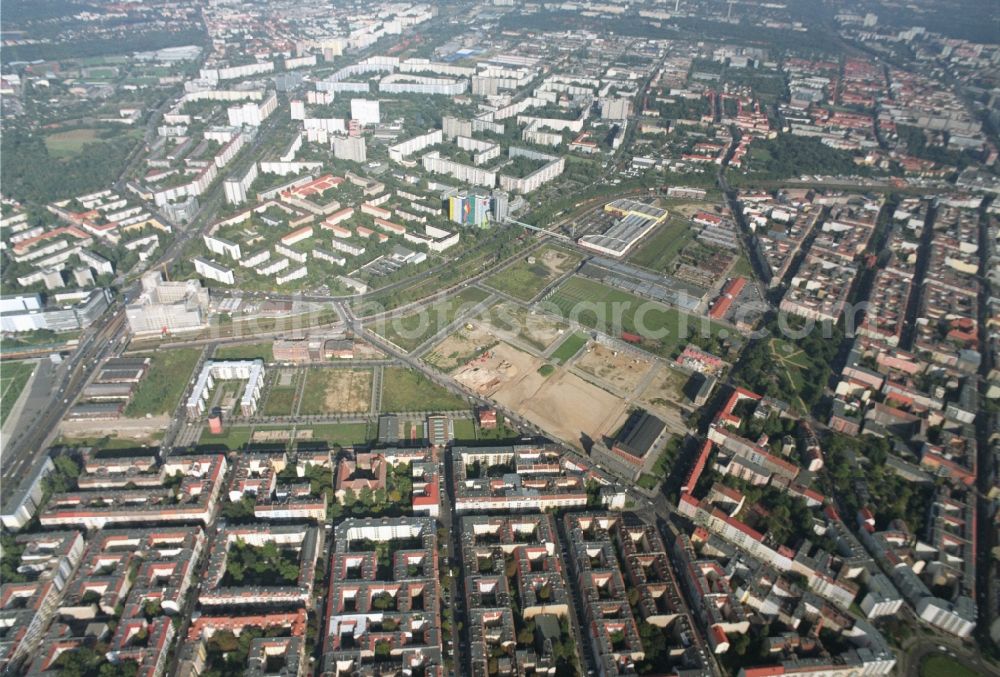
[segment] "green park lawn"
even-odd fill
[[[939,654],[935,654],[925,659],[920,667],[920,677],[976,677],[977,673],[973,670],[967,667],[950,657]]]

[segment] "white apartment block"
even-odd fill
[[[280,285],[298,279],[304,278],[308,273],[307,266],[302,266],[289,272],[284,275],[276,276],[275,279],[276,283]]]
[[[232,106],[227,109],[229,124],[236,126],[244,125],[258,127],[277,109],[277,97],[275,92],[271,92],[260,104],[250,102],[236,106]]]
[[[300,252],[283,245],[279,243],[275,245],[275,252],[299,263],[305,263],[308,258],[308,252]]]
[[[286,258],[279,258],[265,266],[259,268],[255,271],[258,275],[265,276],[271,276],[276,274],[289,267],[291,262]]]
[[[401,163],[408,157],[426,148],[443,142],[444,134],[442,130],[434,130],[388,147],[390,160]]]
[[[270,259],[271,254],[269,250],[265,249],[249,255],[245,258],[240,260],[239,265],[245,268],[252,268],[256,267]]]
[[[333,239],[330,244],[331,248],[353,256],[357,256],[365,253],[365,247],[355,245],[335,239]]]
[[[380,109],[378,100],[358,99],[351,99],[351,117],[366,126],[379,124],[380,120]]]
[[[198,275],[224,284],[231,285],[235,285],[235,279],[233,271],[212,261],[204,259],[196,256],[193,260],[195,271]]]
[[[241,250],[240,245],[221,238],[205,234],[203,240],[208,250],[214,254],[222,256],[227,256],[235,260],[241,260]]]
[[[320,260],[340,266],[346,265],[346,257],[338,256],[325,250],[318,248],[314,248],[312,252],[314,259]]]
[[[226,201],[230,204],[237,205],[244,203],[247,199],[247,192],[258,176],[258,167],[257,163],[253,163],[242,176],[234,176],[226,179],[223,184]]]
[[[351,137],[335,136],[332,142],[334,157],[340,159],[361,163],[366,162],[367,158],[366,142],[363,137]]]
[[[423,168],[427,171],[449,175],[459,180],[469,184],[492,188],[496,185],[497,175],[495,171],[485,169],[460,163],[440,157],[440,153],[433,151],[421,157]]]
[[[456,136],[456,142],[459,148],[473,153],[473,161],[475,165],[481,165],[500,157],[501,151],[499,144],[476,139],[466,136]]]

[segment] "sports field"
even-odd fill
[[[568,279],[546,302],[548,309],[555,310],[564,317],[614,336],[620,336],[623,331],[638,334],[648,341],[643,347],[663,356],[671,356],[678,351],[692,338],[708,333],[716,335],[725,328],[706,319],[693,316],[657,303],[585,278],[575,276]]]
[[[79,154],[85,145],[97,141],[98,130],[90,128],[82,128],[51,134],[44,137],[44,142],[49,153],[55,157],[66,157]]]
[[[692,238],[692,231],[691,224],[686,221],[678,219],[671,219],[656,230],[629,259],[630,263],[661,272],[668,271],[680,251]]]
[[[583,346],[587,344],[588,337],[580,333],[573,333],[566,338],[551,354],[551,358],[560,363],[564,363],[576,355]]]
[[[0,366],[0,426],[4,423],[12,410],[19,396],[23,390],[36,366],[34,362],[3,362]]]

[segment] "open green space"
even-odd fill
[[[125,410],[126,416],[134,418],[149,415],[171,414],[177,406],[182,395],[191,378],[202,352],[201,348],[181,348],[157,351],[151,355],[152,360],[147,375],[140,383],[131,401]]]
[[[711,347],[713,352],[717,349],[712,345],[719,340],[719,332],[726,328],[703,318],[699,318],[588,279],[574,276],[556,290],[547,302],[564,317],[615,336],[625,332],[635,333],[644,338],[642,349],[667,357],[673,357],[689,342]]]
[[[404,350],[411,351],[448,325],[459,315],[487,298],[490,294],[474,287],[469,287],[452,296],[432,304],[412,314],[402,317],[376,321],[372,326],[373,330]]]
[[[287,416],[292,414],[295,400],[295,396],[297,388],[293,387],[272,387],[268,393],[267,398],[262,410],[262,414],[266,416]]]
[[[754,273],[752,265],[745,252],[741,252],[730,272],[730,276],[736,276],[753,277]]]
[[[206,426],[199,439],[198,446],[216,446],[223,447],[227,450],[239,450],[246,446],[249,442],[252,428],[248,426],[225,428],[223,433],[219,435],[212,434]]]
[[[434,383],[418,372],[400,367],[389,367],[383,371],[382,410],[388,412],[413,411],[442,411],[462,409],[468,406],[464,399],[453,394],[442,387]]]
[[[266,362],[273,362],[273,357],[272,342],[262,342],[258,343],[229,345],[217,347],[213,355],[213,359],[225,360],[246,359],[262,359]]]
[[[497,427],[493,429],[485,429],[477,425],[477,439],[482,440],[508,440],[520,437],[520,432],[509,426],[503,414],[497,413]]]
[[[317,441],[324,441],[330,444],[344,447],[366,443],[375,437],[373,426],[368,423],[355,423],[323,424],[311,425],[300,425],[301,430],[311,429],[313,433],[312,440]]]
[[[4,337],[0,346],[0,353],[16,353],[20,351],[50,348],[63,348],[67,343],[78,341],[80,336],[80,331],[62,332],[58,333],[47,329],[41,329]]]
[[[91,128],[82,128],[45,135],[44,142],[47,150],[53,157],[65,157],[79,154],[85,145],[98,139],[98,130]]]
[[[920,677],[975,677],[978,673],[959,662],[951,657],[939,654],[935,654],[925,659],[920,666]]]
[[[566,362],[577,354],[583,346],[585,346],[588,340],[587,336],[578,332],[569,335],[551,354],[551,358],[561,364]]]
[[[473,440],[477,439],[476,429],[477,427],[475,423],[472,419],[455,419],[453,422],[454,435],[456,440]]]
[[[530,257],[524,257],[509,267],[487,278],[486,284],[523,301],[529,301],[561,275],[579,263],[580,255],[547,246]]]
[[[5,362],[0,365],[0,424],[4,423],[12,410],[18,398],[25,387],[36,365],[32,362]]]
[[[661,272],[668,271],[681,249],[691,241],[693,236],[690,224],[683,220],[671,218],[668,222],[660,226],[640,247],[630,259],[631,263]]]

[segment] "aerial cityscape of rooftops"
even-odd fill
[[[0,35],[0,675],[90,677],[539,677],[669,675],[680,677],[1000,676],[1000,295],[1000,29],[997,0],[440,0],[4,0]]]

